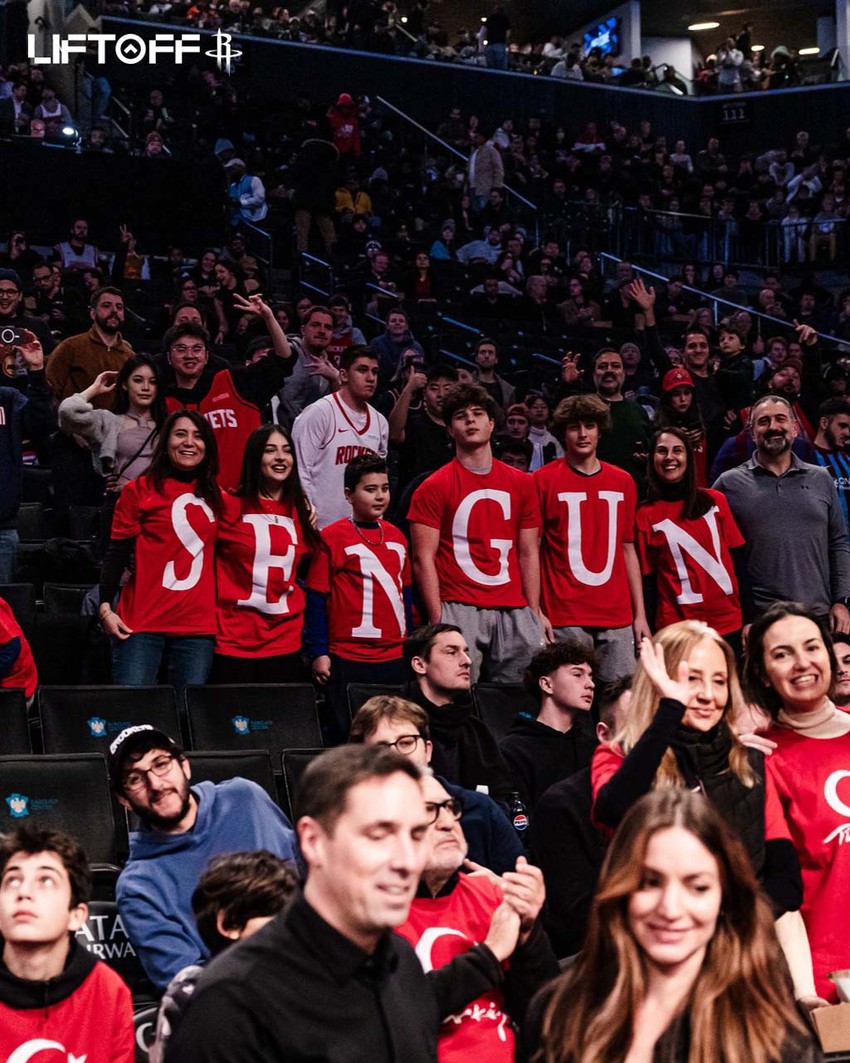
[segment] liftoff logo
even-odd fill
[[[155,64],[159,58],[166,57],[177,64],[182,64],[185,55],[201,55],[202,34],[196,33],[184,34],[156,33],[149,40],[135,34],[118,35],[107,33],[73,33],[66,36],[52,34],[49,55],[39,55],[35,35],[28,35],[27,57],[35,65],[68,65],[71,61],[71,56],[92,53],[98,63],[104,64],[111,55],[122,65]],[[232,61],[243,54],[232,46],[232,35],[219,30],[214,35],[215,47],[202,53],[215,59],[218,68],[227,74],[231,73]]]

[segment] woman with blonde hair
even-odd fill
[[[682,789],[662,789],[640,799],[627,813],[607,852],[590,920],[587,944],[573,967],[553,984],[543,1015],[536,1063],[682,1063],[814,1063],[820,1056],[794,1007],[789,986],[780,974],[782,961],[773,929],[770,909],[760,892],[744,848],[711,803]]]
[[[716,631],[700,621],[687,620],[666,626],[652,640],[643,639],[626,723],[610,745],[598,746],[592,762],[593,816],[599,826],[615,829],[635,801],[650,790],[682,787],[700,793],[717,808],[740,837],[777,917],[800,907],[802,887],[799,863],[772,779],[766,777],[761,751],[743,746],[729,722],[744,703],[732,650]]]

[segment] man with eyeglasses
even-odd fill
[[[541,871],[519,856],[515,869],[500,877],[484,873],[469,875],[460,873],[468,852],[461,825],[462,807],[434,776],[424,776],[422,782],[426,816],[431,821],[426,838],[427,852],[425,866],[407,921],[396,931],[413,945],[425,972],[442,968],[474,949],[491,951],[502,966],[502,979],[459,1013],[445,1017],[439,1030],[438,1063],[463,1063],[470,1060],[485,1060],[489,1063],[513,1063],[517,1045],[512,1023],[522,1024],[530,999],[539,988],[558,973],[558,964],[538,917],[546,896]],[[512,926],[512,933],[505,934],[506,926]]]
[[[32,304],[35,316],[46,325],[52,335],[62,339],[77,330],[79,321],[84,313],[84,304],[78,294],[66,290],[63,285],[61,269],[56,265],[42,261],[33,268],[33,280],[35,287],[35,295]]]
[[[433,747],[430,737],[429,718],[425,710],[411,701],[392,695],[379,695],[369,699],[359,708],[352,721],[349,736],[349,743],[386,746],[404,755],[422,769],[430,766]],[[510,821],[500,805],[487,794],[468,789],[437,776],[439,781],[453,799],[457,800],[463,809],[462,827],[471,860],[499,874],[513,869],[524,849]]]
[[[171,372],[166,379],[166,406],[169,413],[182,409],[196,409],[207,419],[216,437],[219,457],[219,482],[222,488],[231,489],[238,486],[245,446],[250,435],[262,422],[261,411],[281,387],[292,371],[291,347],[270,306],[257,294],[244,299],[237,294],[234,298],[239,310],[261,321],[268,334],[273,354],[244,365],[224,368],[209,365],[209,334],[203,326],[189,322],[173,326],[164,336],[163,345]]]
[[[181,748],[171,737],[148,724],[127,727],[110,744],[108,758],[110,781],[119,803],[140,819],[140,829],[130,834],[130,857],[118,880],[116,895],[119,911],[129,938],[150,980],[163,991],[180,969],[209,955],[196,927],[190,898],[197,882],[212,857],[225,852],[267,850],[284,859],[296,859],[295,837],[287,818],[259,785],[238,777],[219,784],[204,781],[190,787],[191,767]]]
[[[57,345],[49,329],[42,320],[24,312],[22,283],[16,269],[0,269],[0,329],[11,327],[21,330],[26,329],[33,333],[39,341],[46,357]]]

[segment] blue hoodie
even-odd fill
[[[296,839],[288,820],[263,789],[249,780],[236,778],[217,784],[205,781],[191,787],[199,806],[194,827],[185,833],[172,835],[146,829],[130,834],[130,859],[119,877],[116,893],[119,912],[129,938],[150,980],[163,990],[180,969],[209,956],[197,931],[191,905],[191,895],[211,858],[223,853],[265,849],[284,859],[296,860]]]

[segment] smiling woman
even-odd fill
[[[810,1036],[796,1013],[787,985],[775,972],[782,962],[772,928],[770,910],[760,894],[744,849],[720,814],[700,796],[676,789],[647,794],[627,813],[608,850],[590,920],[588,938],[576,964],[553,985],[541,1025],[541,1063],[599,1063],[615,1059],[638,1063],[662,1059],[688,1060],[692,1063],[787,1063],[819,1059]]]
[[[832,642],[811,611],[794,602],[776,602],[751,625],[744,676],[749,700],[774,715],[775,723],[767,734],[778,746],[767,762],[768,778],[775,784],[803,869],[803,916],[811,948],[815,989],[818,996],[834,1002],[837,993],[827,974],[850,966],[850,916],[846,899],[850,883],[843,851],[850,831],[850,790],[847,767],[850,762],[850,715],[837,709],[830,699],[837,670]]]
[[[114,683],[131,686],[156,684],[162,662],[167,661],[168,679],[179,691],[189,684],[205,683],[211,665],[215,627],[215,594],[212,551],[222,504],[216,477],[218,465],[215,438],[206,420],[197,412],[185,410],[170,415],[163,426],[147,472],[124,487],[115,509],[111,537],[101,574],[99,615],[105,632],[112,637],[112,670]],[[123,574],[130,569],[130,556],[136,558],[128,579],[121,587]],[[112,607],[121,586],[116,611]]]
[[[765,773],[762,753],[744,747],[727,722],[743,701],[731,648],[712,628],[692,620],[667,626],[651,640],[643,640],[626,724],[611,745],[598,746],[592,763],[593,815],[598,824],[614,829],[637,798],[649,790],[681,786],[703,793],[740,835],[753,867],[778,915],[799,908],[801,896],[800,869],[773,783]]]

